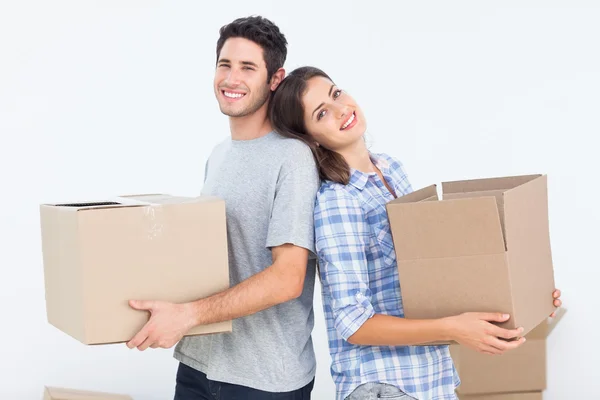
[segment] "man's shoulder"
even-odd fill
[[[300,162],[306,162],[312,165],[316,165],[312,151],[308,145],[299,139],[285,137],[276,132],[273,133],[271,144],[276,147],[283,160],[289,163]]]

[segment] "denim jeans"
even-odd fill
[[[304,387],[290,392],[281,392],[275,393],[263,391],[243,386],[209,380],[205,374],[190,367],[180,362],[176,377],[176,387],[174,400],[310,400],[314,382],[314,380]]]
[[[345,400],[376,400],[380,399],[397,400],[417,400],[406,394],[398,388],[392,385],[382,383],[372,382],[373,383],[368,383],[358,386]]]

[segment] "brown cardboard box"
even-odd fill
[[[133,400],[132,396],[88,391],[71,389],[50,387],[45,387],[43,400]]]
[[[475,311],[508,313],[512,318],[498,325],[507,328],[524,327],[524,335],[541,323],[553,310],[552,293],[555,288],[549,234],[547,194],[547,178],[544,174],[447,182],[442,183],[443,196],[439,200],[435,184],[389,202],[387,208],[399,272],[405,317],[418,319],[437,318]]]
[[[497,394],[475,395],[459,395],[459,400],[543,400],[543,395],[541,391],[536,392],[532,392],[510,393]]]
[[[451,354],[461,380],[461,384],[457,389],[457,393],[464,395],[541,391],[546,390],[546,339],[565,313],[565,309],[560,307],[555,318],[545,321],[526,335],[527,341],[518,348],[496,356],[482,354],[464,346],[455,344],[450,346]]]
[[[129,299],[180,302],[191,301],[229,288],[229,278],[225,207],[221,199],[210,197],[186,198],[167,195],[122,196],[111,201],[62,204],[44,204],[40,206],[43,259],[45,279],[47,317],[50,324],[85,344],[101,344],[127,342],[148,320],[148,313],[131,309],[128,303]],[[232,331],[232,322],[228,321],[194,328],[187,334],[192,335]]]

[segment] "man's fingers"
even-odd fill
[[[556,289],[553,293],[553,297],[556,299],[560,297],[561,295],[561,291],[558,289]]]
[[[130,300],[129,303],[130,307],[131,307],[137,310],[143,310],[152,311],[153,308],[155,308],[155,302],[153,301],[139,300]]]
[[[138,350],[143,351],[155,344],[156,342],[153,338],[149,337],[143,341],[143,343],[138,346],[137,345]]]
[[[147,339],[149,335],[149,327],[148,322],[127,344],[127,346],[131,349],[137,347]]]

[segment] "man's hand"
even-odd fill
[[[505,322],[510,316],[497,313],[464,313],[459,315],[446,318],[449,327],[450,337],[460,344],[471,348],[479,352],[486,354],[499,355],[509,350],[517,348],[525,342],[524,336],[514,341],[501,340],[504,339],[511,339],[519,337],[523,330],[522,328],[513,329],[511,330],[498,327],[490,322]]]
[[[558,308],[559,307],[561,307],[562,303],[561,299],[560,301],[561,292],[559,289],[555,289],[555,290],[553,293],[553,299],[554,297],[553,305]],[[555,311],[550,314],[551,319],[552,317],[553,319],[556,315],[556,311]]]
[[[131,349],[136,347],[142,351],[151,348],[170,348],[179,342],[182,338],[195,324],[195,318],[193,304],[191,303],[178,304],[160,301],[132,301],[129,302],[131,307],[137,310],[149,311],[151,315],[149,320],[145,325],[126,345]]]

